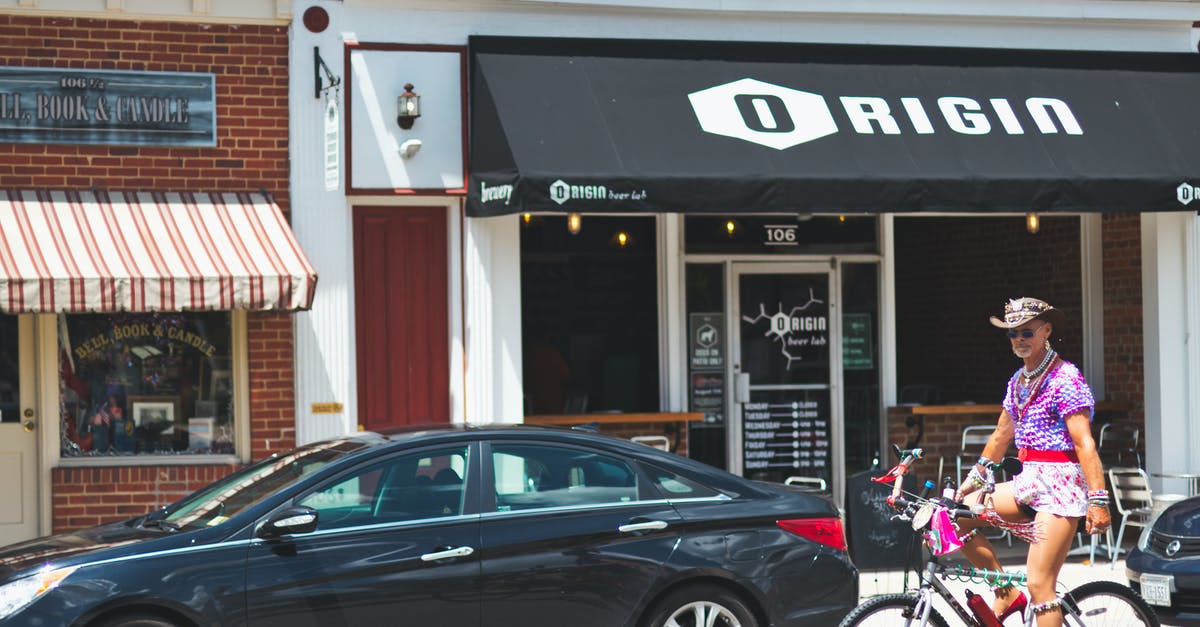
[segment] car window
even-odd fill
[[[461,515],[464,507],[464,486],[468,457],[466,446],[398,456],[351,474],[317,490],[300,499],[299,504],[318,511],[318,529],[333,529],[374,523],[407,521]]]
[[[351,439],[345,439],[317,443],[301,447],[285,454],[268,458],[241,470],[196,492],[166,508],[161,520],[181,528],[194,528],[219,525],[235,515],[286,488],[295,482],[317,471],[347,454],[352,453],[368,446],[367,442]]]
[[[577,449],[544,445],[495,444],[492,449],[497,511],[517,511],[538,508],[576,506],[632,502],[638,500],[638,476],[627,463],[617,458]]]
[[[721,492],[668,469],[648,464],[644,464],[646,471],[662,496],[668,499],[673,500],[692,498],[708,498],[720,496]]]

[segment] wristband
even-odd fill
[[[1109,495],[1108,491],[1101,489],[1102,490],[1089,491],[1087,494],[1088,498],[1101,498],[1108,499]]]
[[[995,464],[991,459],[985,456],[981,456],[975,465],[985,469],[989,468]]]

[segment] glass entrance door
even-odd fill
[[[831,492],[840,495],[841,474],[840,395],[835,394],[841,354],[840,326],[832,271],[828,265],[799,263],[769,264],[733,264],[733,293],[729,329],[734,358],[730,365],[734,388],[729,456],[731,469],[748,478],[779,482],[794,476],[823,479]]]

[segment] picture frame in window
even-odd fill
[[[135,426],[149,429],[161,433],[170,429],[174,426],[178,410],[179,401],[178,397],[150,396],[130,396],[128,399],[131,416]]]

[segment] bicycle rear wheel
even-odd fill
[[[902,594],[876,596],[860,605],[842,620],[838,627],[916,627],[919,623],[919,617],[914,616],[917,599],[916,595]],[[948,627],[946,622],[935,609],[931,609],[928,624],[940,627]]]
[[[1063,600],[1075,608],[1076,612],[1064,611],[1064,625],[1071,627],[1159,627],[1160,623],[1155,612],[1138,593],[1127,586],[1111,581],[1099,581],[1083,584],[1065,595]]]

